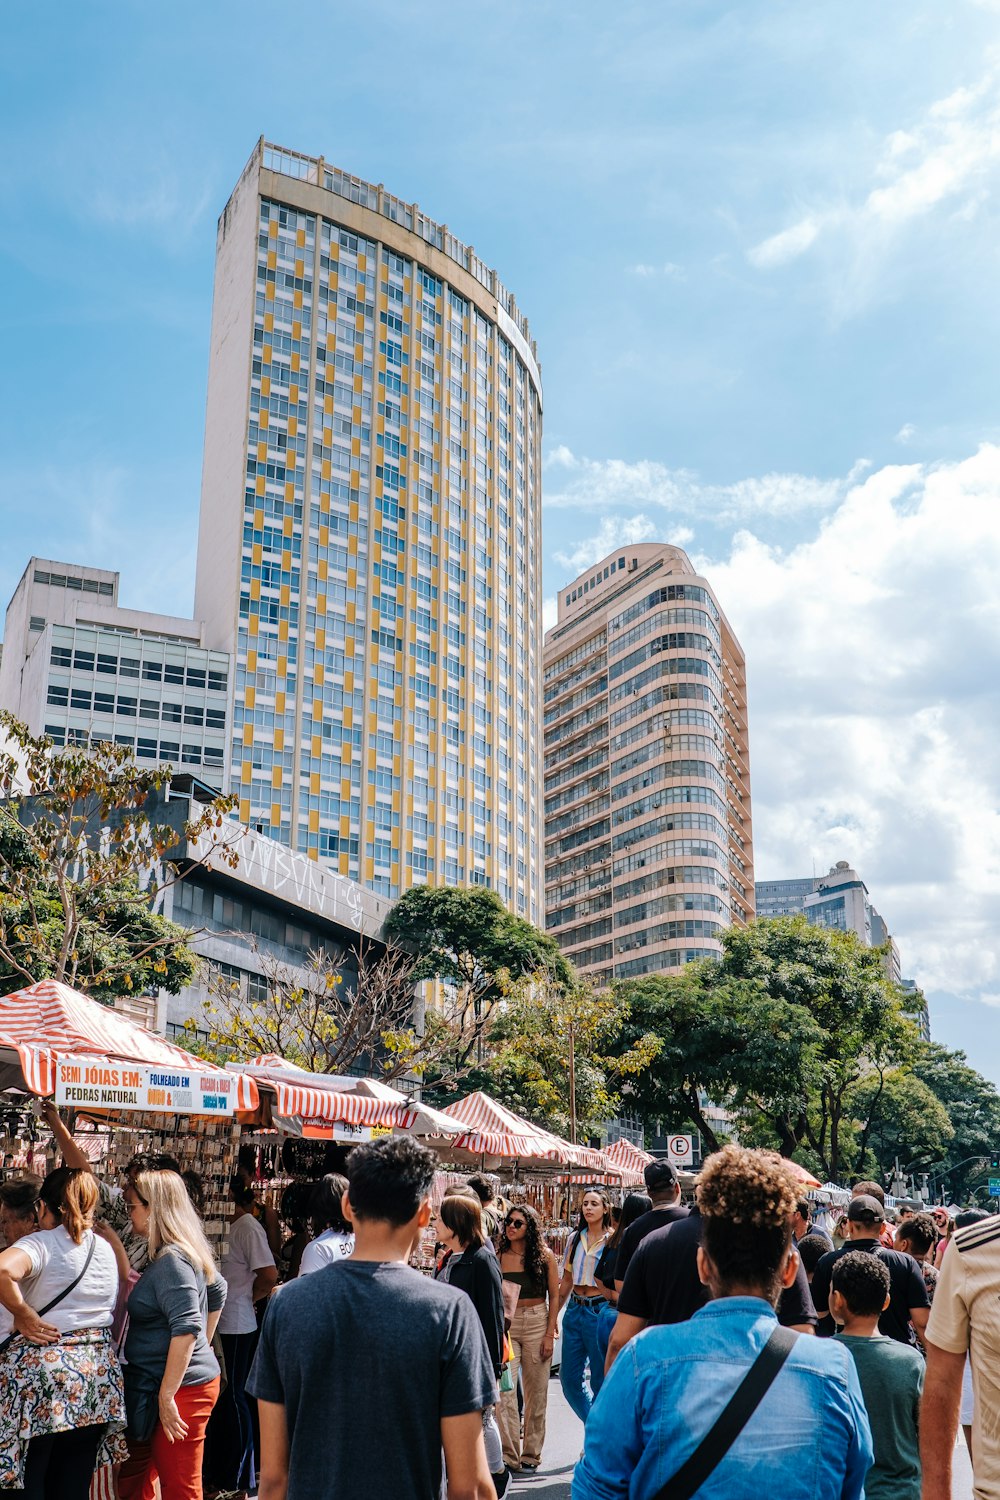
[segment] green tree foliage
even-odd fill
[[[498,1009],[489,1033],[490,1054],[483,1086],[499,1100],[523,1115],[566,1138],[585,1138],[617,1112],[623,1083],[629,1078],[648,1075],[660,1046],[660,1039],[647,1032],[623,1042],[623,1031],[630,1018],[627,1003],[608,990],[599,991],[586,979],[567,984],[553,978],[547,971],[540,971],[504,986],[504,1002]]]
[[[44,978],[55,978],[107,1003],[118,993],[157,987],[176,993],[192,980],[199,962],[190,947],[190,931],[161,917],[156,908],[163,887],[181,877],[168,856],[179,840],[177,828],[153,823],[147,810],[151,794],[169,782],[170,767],[138,768],[126,748],[106,744],[55,751],[50,740],[31,736],[25,726],[5,712],[0,714],[0,729],[8,741],[0,756],[0,984],[4,993]],[[232,800],[220,797],[184,826],[182,837],[200,840],[204,862],[213,857],[234,865],[234,826],[224,821]]]
[[[851,1112],[858,1123],[858,1153],[854,1169],[861,1175],[874,1175],[877,1180],[890,1180],[897,1160],[904,1175],[927,1168],[947,1154],[955,1134],[947,1108],[922,1079],[909,1069],[896,1068],[881,1075],[874,1070],[862,1078],[851,1091],[849,1103]]]
[[[919,1168],[929,1170],[955,1202],[967,1201],[977,1185],[986,1184],[989,1156],[1000,1149],[1000,1096],[995,1087],[969,1064],[965,1052],[934,1043],[921,1044],[913,1063],[913,1073],[946,1109],[953,1132],[950,1142],[938,1161],[920,1161]]]
[[[819,1082],[815,1055],[821,1036],[820,1029],[803,1008],[767,994],[760,982],[728,979],[721,964],[706,960],[690,964],[674,975],[649,976],[616,985],[615,992],[628,1011],[622,1038],[633,1046],[642,1036],[653,1035],[659,1042],[653,1066],[630,1078],[626,1087],[629,1108],[648,1121],[661,1120],[672,1130],[691,1122],[713,1150],[724,1144],[705,1109],[708,1102],[747,1110],[750,1100],[773,1119],[783,1120],[798,1113],[809,1088]],[[788,1152],[798,1143],[782,1134],[779,1144]]]
[[[510,913],[494,890],[417,886],[406,892],[393,909],[385,925],[386,936],[415,954],[414,980],[436,979],[454,984],[457,993],[453,1016],[460,1040],[455,1061],[464,1063],[474,1052],[481,1053],[485,1031],[508,982],[545,970],[557,982],[569,986],[574,973],[553,939],[527,921]]]
[[[854,1117],[855,1090],[862,1079],[906,1064],[917,1042],[916,1030],[904,1014],[902,992],[886,978],[880,950],[866,949],[854,935],[810,926],[803,918],[781,918],[726,932],[723,959],[692,964],[676,975],[649,977],[616,987],[630,1004],[633,1023],[658,1035],[662,1043],[653,1071],[629,1082],[629,1097],[646,1119],[662,1119],[674,1127],[690,1120],[713,1146],[719,1141],[705,1110],[707,1100],[734,1113],[742,1137],[798,1157],[826,1177],[836,1179],[850,1171],[859,1154],[859,1123]]]

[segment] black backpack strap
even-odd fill
[[[691,1500],[721,1461],[745,1427],[778,1374],[799,1336],[779,1325],[772,1332],[768,1340],[716,1421],[681,1467],[657,1492],[652,1500]]]

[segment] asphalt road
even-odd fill
[[[529,1497],[533,1500],[569,1500],[573,1469],[583,1447],[583,1427],[566,1402],[557,1378],[549,1382],[549,1394],[546,1439],[543,1451],[541,1468],[533,1475],[516,1475],[507,1497]],[[953,1500],[972,1500],[972,1472],[964,1441],[960,1433],[956,1447],[954,1466]]]

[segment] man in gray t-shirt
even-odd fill
[[[356,1229],[353,1255],[287,1286],[270,1303],[247,1389],[259,1400],[262,1444],[261,1498],[276,1495],[292,1500],[336,1500],[352,1495],[405,1496],[409,1500],[440,1500],[443,1450],[450,1490],[494,1492],[482,1441],[482,1410],[496,1401],[496,1383],[482,1328],[471,1300],[459,1290],[427,1279],[407,1264],[413,1244],[430,1219],[429,1195],[437,1158],[407,1136],[355,1147],[347,1163],[350,1187],[343,1204]]]

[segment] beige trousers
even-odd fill
[[[545,1435],[548,1386],[551,1359],[541,1359],[540,1346],[548,1323],[547,1304],[541,1303],[535,1306],[516,1309],[510,1330],[513,1358],[510,1367],[515,1389],[502,1394],[497,1412],[503,1447],[504,1462],[508,1467],[517,1468],[522,1461],[538,1464]],[[523,1438],[522,1442],[516,1387],[519,1367],[522,1372],[524,1397]]]

